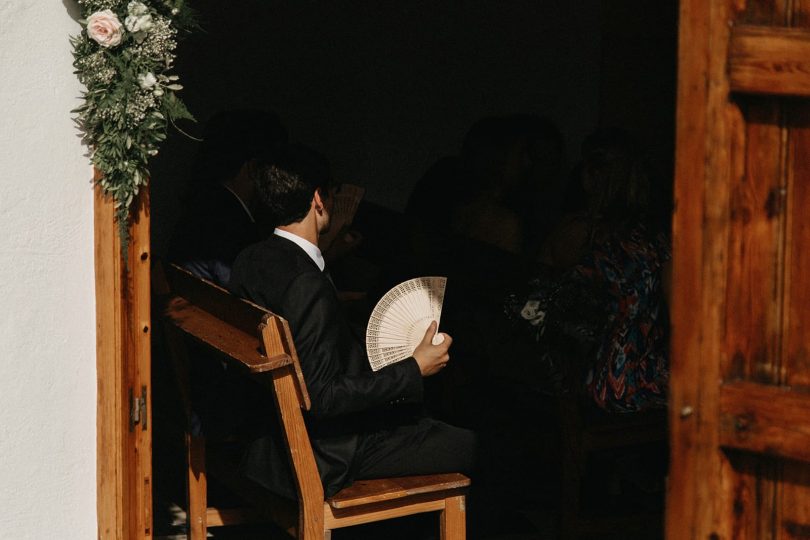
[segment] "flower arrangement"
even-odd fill
[[[84,103],[72,112],[78,113],[77,121],[91,150],[91,162],[102,174],[99,182],[103,190],[113,197],[123,250],[126,250],[130,206],[141,187],[148,181],[148,159],[157,154],[159,144],[165,139],[168,126],[179,119],[195,120],[175,93],[182,89],[177,76],[170,74],[174,62],[178,36],[196,27],[193,13],[184,0],[77,0],[82,10],[84,29],[80,34],[71,38],[76,74],[86,90],[83,94]]]

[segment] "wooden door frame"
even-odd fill
[[[121,246],[113,201],[96,184],[94,202],[94,217],[97,378],[97,515],[99,539],[129,540],[152,537],[151,424],[151,388],[150,246],[149,191],[143,188],[133,205],[126,264],[121,255]],[[137,408],[138,423],[132,422],[133,404]],[[94,178],[100,178],[97,170]]]

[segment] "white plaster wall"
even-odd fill
[[[0,0],[0,181],[0,509],[0,539],[89,539],[97,537],[96,510],[96,420],[95,325],[91,171],[69,112],[76,104],[81,89],[72,72],[69,36],[79,31],[73,0]]]

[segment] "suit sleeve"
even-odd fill
[[[372,409],[391,404],[420,402],[423,395],[422,379],[416,360],[410,358],[377,371],[365,370],[358,373],[346,373],[348,359],[340,357],[350,353],[340,339],[345,326],[334,289],[325,276],[318,272],[305,272],[295,278],[284,295],[283,312],[289,322],[312,404],[311,414],[321,417],[333,416]]]

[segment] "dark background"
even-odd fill
[[[416,181],[438,157],[458,153],[463,136],[472,123],[482,116],[526,112],[550,116],[566,137],[567,168],[577,160],[582,138],[601,124],[630,128],[646,145],[658,173],[656,189],[671,190],[674,126],[677,8],[676,0],[535,0],[401,1],[343,0],[195,0],[204,29],[184,41],[178,51],[177,71],[185,88],[180,94],[200,124],[182,124],[182,129],[198,136],[207,118],[216,111],[234,107],[256,107],[274,110],[289,128],[291,139],[313,146],[330,157],[337,179],[367,187],[366,201],[401,212]],[[195,142],[173,132],[152,165],[153,250],[158,257],[164,255],[183,195],[187,192]]]

